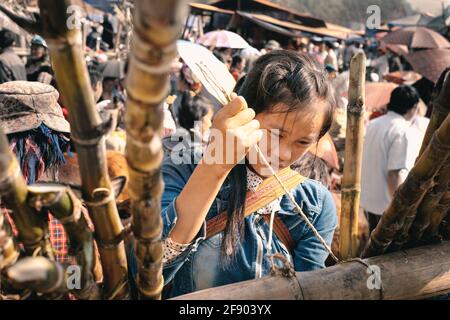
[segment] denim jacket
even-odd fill
[[[285,224],[295,242],[295,247],[292,257],[282,242],[273,234],[271,252],[268,248],[269,226],[259,214],[253,214],[245,218],[244,225],[244,236],[237,248],[235,257],[232,263],[225,266],[221,260],[221,247],[223,236],[223,232],[206,239],[206,221],[189,248],[169,264],[165,265],[163,271],[165,284],[171,282],[170,291],[166,294],[165,298],[181,295],[194,291],[267,276],[270,270],[270,264],[269,255],[279,252],[285,255],[294,266],[296,271],[306,271],[323,268],[328,253],[299,214],[295,212],[294,207],[285,195],[280,202],[281,210],[276,213]],[[333,234],[337,224],[336,211],[334,201],[329,191],[317,181],[307,179],[291,191],[297,202],[326,242],[331,245]],[[176,223],[177,215],[174,201],[181,192],[195,168],[196,164],[174,164],[168,156],[163,162],[162,173],[165,185],[161,203],[163,226],[163,238],[167,238]],[[227,179],[215,199],[207,215],[206,220],[210,219],[227,209],[230,189],[230,185]]]

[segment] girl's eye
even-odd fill
[[[311,142],[309,141],[300,141],[297,143],[303,147],[309,147],[311,144]]]

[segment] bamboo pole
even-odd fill
[[[368,257],[384,253],[394,240],[403,242],[404,229],[404,225],[412,223],[410,220],[411,212],[415,212],[432,184],[435,176],[448,156],[450,151],[450,113],[438,130],[434,134],[430,143],[416,163],[403,184],[399,188],[394,195],[393,200],[382,216],[381,220],[371,235],[368,243],[361,257]],[[398,236],[402,236],[399,240]]]
[[[32,208],[28,206],[27,201],[28,190],[26,182],[22,175],[17,159],[11,151],[9,146],[8,139],[0,126],[0,194],[7,208],[11,209],[11,216],[18,231],[18,239],[24,246],[25,255],[33,255],[39,247],[43,252],[40,254],[48,255],[45,237],[47,226],[47,218],[39,214]]]
[[[342,201],[340,225],[340,258],[345,260],[356,256],[358,245],[358,221],[361,186],[361,171],[363,147],[364,125],[365,81],[365,69],[366,59],[364,53],[358,53],[351,59],[350,66],[349,102],[347,110],[347,123],[345,149],[345,159],[343,176],[342,181]]]
[[[272,276],[204,290],[177,297],[173,300],[334,300],[381,300],[422,299],[450,292],[450,241],[441,244],[421,247],[362,260],[344,262],[331,267],[307,272],[296,272],[294,277]]]
[[[134,18],[134,35],[132,43],[129,73],[127,79],[127,89],[128,97],[127,101],[126,122],[127,137],[126,154],[129,170],[129,192],[131,201],[132,229],[136,239],[135,248],[135,254],[137,261],[138,273],[136,281],[141,296],[145,298],[160,299],[163,284],[162,269],[162,244],[160,239],[162,230],[162,221],[160,215],[160,200],[163,189],[163,183],[161,178],[160,169],[163,153],[161,147],[161,139],[163,115],[162,107],[169,91],[169,73],[171,62],[177,54],[175,42],[181,34],[182,21],[186,14],[187,6],[185,0],[155,1],[148,1],[140,0],[135,2],[136,8]]]
[[[39,0],[41,19],[44,31],[43,35],[48,43],[59,89],[69,110],[69,120],[71,124],[71,136],[76,146],[81,174],[82,188],[83,197],[88,207],[91,218],[95,227],[95,234],[100,253],[104,277],[103,289],[104,297],[108,299],[114,298],[121,299],[128,298],[127,266],[126,257],[122,236],[123,227],[118,214],[114,199],[114,193],[107,173],[104,136],[108,126],[102,123],[96,107],[82,50],[81,36],[80,29],[68,27],[67,7],[76,3],[69,0],[52,1],[48,0]]]

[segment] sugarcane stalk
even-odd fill
[[[163,117],[163,104],[169,92],[169,74],[171,61],[177,56],[176,41],[181,34],[182,23],[187,11],[187,3],[183,0],[157,1],[148,1],[140,0],[135,2],[136,9],[134,13],[134,35],[132,43],[129,71],[127,79],[127,108],[125,121],[127,133],[126,155],[129,167],[129,182],[128,186],[131,201],[132,229],[136,239],[135,248],[135,255],[138,262],[137,286],[143,298],[160,299],[163,285],[162,268],[162,245],[161,241],[162,225],[160,214],[160,200],[163,189],[163,183],[161,178],[160,169],[163,153],[161,146],[161,140]]]
[[[450,159],[447,159],[445,164],[438,173],[436,184],[426,195],[424,199],[418,208],[416,217],[409,232],[410,236],[409,240],[413,244],[423,238],[426,242],[427,239],[431,240],[437,235],[439,226],[447,211],[450,198],[449,186],[450,176]]]
[[[37,184],[29,187],[30,198],[29,202],[31,206],[46,207],[63,225],[69,240],[69,255],[76,257],[77,265],[81,268],[80,281],[80,288],[76,288],[70,291],[79,299],[92,300],[100,299],[100,290],[94,279],[93,272],[95,256],[92,231],[90,231],[84,215],[82,212],[82,206],[81,202],[69,188],[58,186],[59,185]]]
[[[428,226],[434,211],[434,208],[440,200],[443,193],[447,190],[448,178],[449,180],[448,166],[445,166],[446,160],[436,163],[436,165],[441,167],[435,177],[442,179],[426,193],[422,203],[410,207],[407,214],[405,216],[405,220],[389,249],[393,251],[399,250],[407,243],[410,238],[418,240],[424,233],[416,229],[410,230],[412,225],[417,220],[416,227],[420,229]],[[430,144],[430,137],[439,127],[449,113],[450,109],[450,79],[446,70],[441,76],[434,92],[437,96],[433,101],[433,114],[427,129],[421,149]],[[418,221],[416,217],[418,212],[420,213]],[[418,159],[423,153],[422,149]],[[443,211],[445,207],[440,206]],[[436,213],[439,217],[441,213]]]
[[[429,226],[425,231],[423,237],[432,241],[438,239],[440,242],[441,238],[437,238],[439,233],[439,228],[447,214],[450,207],[450,191],[448,190],[442,195],[441,199],[435,208],[434,213],[431,218]]]
[[[37,292],[46,294],[46,297],[54,299],[62,299],[66,297],[68,292],[67,278],[65,269],[57,262],[44,257],[25,257],[10,267],[4,272],[7,281],[13,288],[32,290]]]
[[[5,227],[5,221],[6,219],[3,213],[4,212],[0,212],[0,273],[1,270],[10,266],[16,262],[19,256],[19,252],[14,241],[12,233]]]
[[[439,234],[446,240],[450,240],[450,209],[449,209],[446,216],[443,220],[439,228]]]
[[[358,242],[358,221],[361,186],[361,172],[363,147],[364,125],[365,81],[365,69],[366,59],[364,53],[359,53],[351,59],[350,66],[349,101],[347,112],[347,124],[345,146],[345,159],[343,176],[342,181],[342,202],[340,224],[340,246],[339,251],[341,259],[348,259],[357,255]]]
[[[18,231],[18,240],[23,244],[25,255],[32,255],[37,249],[41,248],[44,255],[46,252],[46,243],[47,217],[39,214],[36,210],[28,206],[27,199],[28,192],[26,182],[22,175],[18,162],[16,158],[10,149],[8,139],[0,126],[0,194],[4,203],[11,211],[11,216]]]
[[[393,200],[382,216],[381,220],[371,235],[367,245],[362,254],[362,257],[368,257],[384,253],[396,237],[398,242],[398,235],[403,237],[405,224],[413,223],[409,220],[411,215],[418,207],[424,197],[425,193],[431,188],[435,176],[448,156],[450,151],[450,114],[435,133],[430,143],[418,160],[410,172],[404,183],[398,188],[394,195]],[[403,242],[405,240],[399,239]]]
[[[449,69],[446,69],[441,75],[436,85],[434,93],[436,95],[432,102],[433,109],[430,119],[422,144],[417,160],[425,150],[429,144],[435,131],[438,129],[450,111],[450,103],[447,102],[450,100],[450,83],[447,78],[450,73]]]
[[[75,26],[68,25],[67,7],[77,2],[66,0],[55,1],[45,0],[39,0],[39,4],[44,33],[43,34],[48,43],[58,86],[64,101],[69,110],[69,120],[71,124],[71,136],[75,144],[78,156],[82,183],[82,195],[88,207],[90,216],[95,228],[95,238],[99,247],[104,277],[103,289],[104,297],[108,299],[112,298],[121,299],[128,298],[127,265],[126,256],[122,236],[123,227],[120,220],[116,206],[110,180],[107,172],[104,135],[107,130],[108,125],[102,123],[96,108],[82,49],[81,36],[80,30]]]

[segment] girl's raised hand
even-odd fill
[[[211,129],[210,140],[203,157],[203,161],[208,164],[212,164],[219,169],[229,171],[238,163],[243,159],[250,149],[261,140],[263,133],[260,127],[259,121],[255,119],[255,114],[254,110],[248,107],[244,98],[233,93],[231,95],[231,102],[218,111],[213,120]]]

